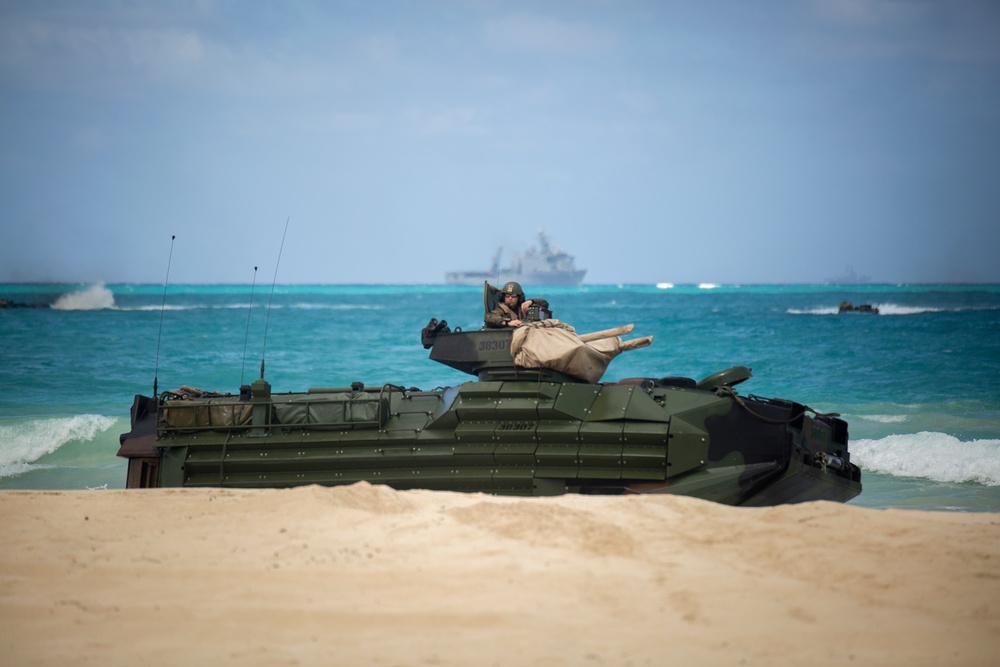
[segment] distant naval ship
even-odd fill
[[[827,278],[824,284],[837,285],[843,285],[866,284],[870,282],[871,278],[865,275],[860,275],[855,272],[852,266],[848,266],[844,275]]]
[[[493,282],[499,285],[509,281],[517,281],[526,286],[575,286],[582,282],[587,269],[576,269],[574,257],[551,245],[543,230],[538,232],[538,244],[530,248],[522,254],[514,256],[509,266],[504,268],[500,267],[501,248],[494,254],[490,268],[485,271],[468,271],[448,272],[445,276],[445,283],[449,285],[470,285],[481,286],[484,281]]]

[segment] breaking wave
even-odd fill
[[[115,418],[99,415],[85,414],[69,417],[22,421],[11,424],[0,424],[0,478],[18,475],[33,469],[47,466],[37,462],[42,458],[55,452],[69,442],[91,442],[98,434],[106,431],[119,421]]]
[[[941,433],[924,431],[914,434],[889,436],[874,440],[859,439],[850,442],[851,460],[866,471],[902,477],[917,477],[939,482],[964,483],[968,482],[991,486],[1000,486],[1000,439],[978,439],[964,442],[955,437]]]
[[[884,316],[903,315],[912,315],[928,313],[953,312],[981,310],[977,308],[945,308],[926,306],[909,306],[890,303],[872,303],[871,305],[879,310],[878,315]],[[840,313],[837,305],[812,308],[787,308],[787,314],[804,315],[836,315]],[[858,313],[859,316],[873,316],[869,313]]]
[[[875,304],[879,309],[879,315],[909,315],[927,313],[944,312],[948,309],[932,307],[912,306],[903,306],[889,303],[891,304]]]
[[[50,307],[56,310],[98,310],[115,308],[115,301],[113,293],[101,282],[81,291],[70,292],[59,297]]]

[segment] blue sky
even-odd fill
[[[591,283],[817,283],[851,268],[880,282],[1000,282],[1000,3],[990,0],[821,0],[745,2],[642,0],[553,2],[445,1],[188,2],[0,0],[0,281],[163,282],[172,234],[171,282],[245,282],[272,277],[286,220],[289,224],[277,277],[281,283],[436,283],[450,270],[486,269],[495,248],[525,249],[540,228],[575,258]]]

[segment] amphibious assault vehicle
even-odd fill
[[[623,340],[632,325],[581,336],[557,319],[534,322],[513,329],[451,330],[445,322],[432,319],[420,334],[431,359],[477,377],[474,381],[429,391],[393,385],[315,388],[293,393],[274,393],[263,376],[236,394],[220,394],[185,388],[151,397],[136,395],[131,409],[131,431],[122,435],[119,456],[128,458],[127,487],[286,487],[311,484],[338,485],[367,481],[402,489],[416,488],[517,495],[667,493],[687,495],[735,505],[770,505],[817,500],[847,501],[861,492],[860,469],[849,461],[847,423],[834,414],[820,414],[793,400],[739,395],[733,387],[751,377],[749,368],[737,366],[701,379],[655,376],[600,382],[609,361],[622,352],[650,344],[651,337]]]
[[[853,313],[880,314],[879,308],[870,304],[855,305],[848,301],[842,301],[838,307],[838,313]]]

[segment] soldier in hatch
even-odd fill
[[[517,327],[523,323],[545,318],[549,305],[546,300],[537,298],[526,300],[522,289],[519,283],[511,281],[505,284],[500,291],[500,300],[496,308],[485,314],[484,319],[485,325],[490,328]]]

